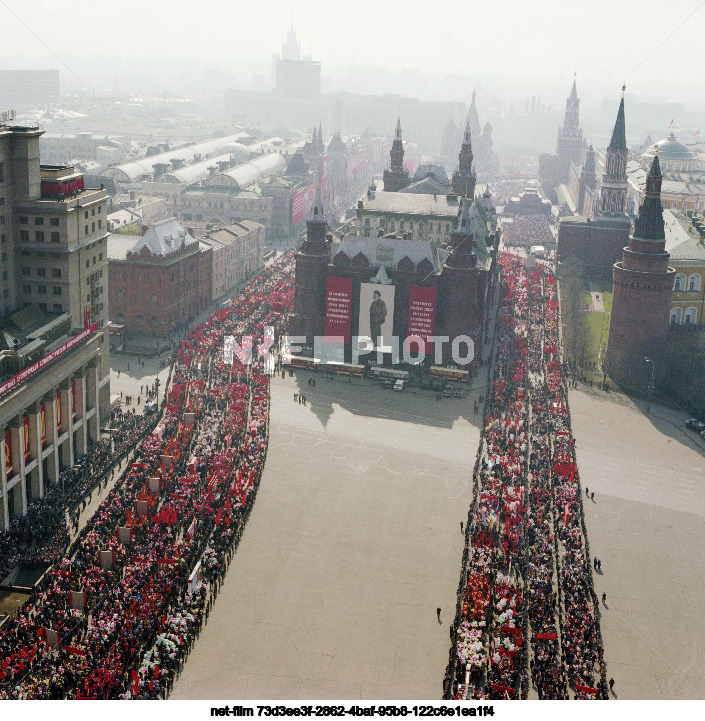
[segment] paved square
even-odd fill
[[[402,393],[384,391],[369,379],[330,383],[319,375],[316,388],[308,386],[309,373],[301,372],[298,387],[292,377],[273,381],[270,446],[265,471],[253,512],[208,623],[198,639],[171,697],[175,699],[222,698],[351,698],[413,699],[440,698],[450,642],[448,628],[454,617],[463,539],[459,528],[471,501],[471,475],[479,440],[478,419],[473,413],[473,397],[436,401],[434,394],[408,389]],[[293,402],[293,393],[300,390],[308,397],[307,407]],[[441,624],[436,619],[436,607],[442,607]]]

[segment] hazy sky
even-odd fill
[[[48,51],[3,5],[12,9],[54,51],[75,56],[176,57],[221,63],[268,60],[280,47],[292,18],[304,52],[323,62],[324,70],[352,63],[387,66],[390,70],[415,67],[426,73],[495,76],[570,78],[574,69],[586,83],[604,85],[606,93],[618,85],[697,7],[695,14],[626,81],[632,93],[684,98],[684,87],[705,87],[702,40],[705,35],[705,0],[562,0],[404,0],[307,1],[263,0],[27,0],[0,0],[0,57],[44,57]]]

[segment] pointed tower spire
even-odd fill
[[[458,168],[453,174],[451,181],[452,190],[460,196],[466,198],[473,198],[476,181],[476,174],[473,168],[472,135],[470,121],[468,116],[460,152],[458,156]]]
[[[403,163],[404,153],[400,118],[398,118],[394,138],[390,152],[390,169],[383,172],[384,186],[384,190],[387,191],[397,192],[409,184],[409,174],[408,170],[404,168]]]
[[[578,98],[577,94],[576,77],[577,73],[575,73],[574,76],[574,81],[572,87],[572,88],[569,99],[574,101],[579,99]]]
[[[600,197],[599,216],[624,215],[627,191],[627,179],[626,172],[627,152],[625,126],[624,96],[622,96],[610,144],[607,149],[606,158]]]
[[[468,116],[464,133],[463,144],[466,144],[471,145],[471,136],[470,121]]]
[[[471,135],[476,138],[479,138],[480,132],[480,127],[479,118],[476,106],[476,91],[473,89],[471,103],[468,112],[467,118]]]
[[[621,99],[619,108],[609,147],[613,148],[626,149],[625,119],[624,112],[624,94]]]
[[[640,240],[661,242],[665,241],[665,235],[661,197],[662,175],[657,151],[652,162],[646,181],[645,197],[634,225],[633,237]]]

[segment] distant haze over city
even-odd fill
[[[469,0],[444,0],[440,3],[360,1],[356,3],[268,0],[252,4],[219,0],[197,3],[124,0],[117,6],[104,0],[38,0],[30,6],[19,0],[4,0],[0,5],[1,67],[59,67],[63,92],[87,87],[94,91],[198,93],[199,86],[217,93],[232,85],[270,87],[272,54],[278,52],[292,22],[304,54],[322,62],[322,89],[373,93],[392,92],[423,98],[468,100],[472,87],[481,87],[503,98],[540,95],[545,103],[561,107],[577,71],[585,123],[589,126],[589,114],[626,80],[629,91],[640,98],[701,104],[698,70],[701,65],[702,0],[680,0],[669,5],[653,0],[612,2],[600,0],[586,4],[546,0],[540,3],[512,0],[499,4]],[[75,72],[50,54],[40,39]],[[694,13],[671,37],[666,39],[690,14]]]

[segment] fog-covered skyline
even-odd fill
[[[130,65],[139,60],[145,74],[150,73],[150,58],[160,62],[183,59],[222,68],[224,73],[241,64],[266,65],[279,50],[292,21],[303,52],[322,62],[323,76],[344,76],[345,66],[382,67],[393,73],[412,69],[429,76],[459,76],[500,78],[526,86],[528,95],[536,92],[528,84],[565,86],[577,71],[581,85],[606,96],[626,80],[629,89],[640,96],[687,101],[702,83],[701,37],[705,21],[704,0],[677,0],[666,6],[656,0],[596,0],[588,4],[544,0],[539,3],[512,0],[499,4],[469,0],[444,0],[440,3],[359,1],[353,4],[339,2],[267,0],[252,4],[227,0],[204,0],[198,4],[177,0],[122,1],[118,6],[106,0],[37,0],[30,5],[21,0],[2,0],[0,7],[1,66],[16,66],[26,62],[50,62],[46,45],[66,61],[77,76],[92,80],[91,67],[75,66],[73,58],[101,57],[118,58]],[[70,86],[77,84],[67,67],[54,58],[54,63]],[[31,31],[11,13],[15,12]]]

